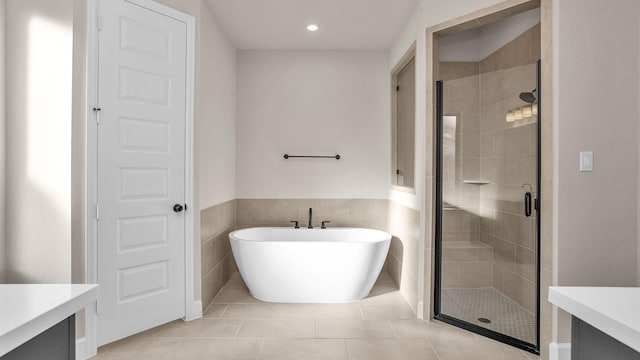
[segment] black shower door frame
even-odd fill
[[[536,187],[537,199],[535,208],[536,214],[535,224],[536,228],[536,309],[536,340],[533,344],[445,314],[441,313],[442,277],[442,224],[443,198],[442,194],[443,156],[443,122],[444,114],[443,91],[443,81],[437,81],[435,85],[436,95],[436,197],[435,230],[436,234],[435,241],[435,270],[434,293],[434,309],[435,319],[501,342],[535,354],[540,354],[540,256],[541,252],[540,237],[540,205],[541,183],[540,179],[541,171],[541,108],[542,104],[541,83],[541,62],[539,59],[536,63],[536,77],[538,96],[538,106],[536,130],[537,131],[536,150],[537,155],[536,164]]]

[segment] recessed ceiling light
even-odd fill
[[[308,24],[307,26],[307,30],[314,32],[318,30],[319,28],[320,27],[316,24],[315,24],[311,23],[313,24]]]

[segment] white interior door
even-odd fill
[[[185,205],[185,156],[187,25],[181,21],[125,0],[102,0],[100,4],[100,14],[98,84],[99,116],[98,133],[97,224],[98,280],[101,287],[101,298],[98,304],[98,345],[102,345],[175,319],[185,317],[185,213],[178,208]]]

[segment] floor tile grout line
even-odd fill
[[[172,354],[175,349],[181,344],[184,338],[181,337],[177,342],[167,354],[164,358],[164,360],[169,360],[169,358]]]
[[[432,350],[436,356],[437,359],[440,360],[442,359],[432,343],[431,340],[427,339],[424,339]]]
[[[350,355],[348,346],[347,341],[347,339],[346,338],[342,338],[344,344],[346,355],[347,355],[347,359],[349,360],[351,359],[351,355]]]
[[[266,340],[265,338],[261,338],[261,341],[256,354],[256,360],[259,360],[262,350],[264,346],[265,340]]]
[[[403,338],[398,336],[398,333],[392,323],[392,320],[387,320],[388,325],[391,329],[394,335],[394,338],[399,339],[403,339]]]
[[[233,302],[227,301],[216,306],[222,309],[218,317],[205,318],[208,322],[232,320],[237,328],[228,333],[231,337],[194,337],[188,336],[158,337],[161,332],[149,333],[149,337],[154,338],[177,339],[173,346],[164,357],[158,357],[158,359],[168,360],[181,355],[176,350],[191,339],[199,339],[205,345],[209,340],[220,341],[227,341],[230,345],[239,340],[252,340],[254,352],[257,346],[256,360],[269,355],[261,352],[269,347],[267,343],[269,339],[278,340],[288,339],[294,341],[307,339],[321,342],[327,340],[342,341],[346,357],[353,360],[358,356],[360,343],[382,341],[397,342],[401,348],[405,341],[409,341],[422,344],[423,351],[432,350],[434,360],[439,360],[443,359],[437,351],[432,339],[426,336],[411,336],[424,333],[418,328],[414,329],[404,328],[403,321],[410,321],[415,319],[403,319],[402,308],[383,299],[383,302],[362,302],[357,305],[358,313],[355,307],[346,311],[342,307],[326,308],[318,308],[314,316],[308,317],[309,311],[314,312],[314,308],[301,308],[302,311],[285,312],[287,316],[278,316],[267,318],[254,318],[240,311],[239,317],[231,318],[223,318],[224,315],[235,315],[231,305],[252,306],[263,304],[254,302]],[[299,338],[291,335],[270,338],[260,334],[256,337],[239,338],[239,335],[251,320],[272,321],[276,323],[291,320],[305,321],[310,325],[313,320],[313,333],[308,337]],[[350,338],[338,333],[338,337],[327,337],[319,338],[319,324],[322,325],[321,320],[336,321],[342,321],[346,324],[353,322],[371,323],[365,326],[365,328],[378,322],[375,328],[386,327],[390,328],[388,334],[366,331],[365,333],[355,332],[364,336]],[[525,351],[519,351],[520,356],[523,360],[532,359]],[[367,319],[364,313],[373,308],[373,319]],[[258,313],[271,310],[267,307],[262,309],[256,306]],[[479,336],[473,333],[471,339],[479,340]],[[212,306],[217,304],[212,303],[207,306],[207,310],[211,310]],[[396,289],[396,296],[404,300]],[[278,308],[275,314],[284,314]],[[247,301],[245,296],[239,301]],[[384,336],[376,338],[375,334]],[[349,353],[351,343],[351,349],[353,353]],[[442,356],[448,355],[443,352]]]
[[[234,338],[238,338],[238,337],[240,330],[244,324],[245,323],[245,319],[241,319],[240,325],[238,327],[235,333]]]
[[[229,304],[225,304],[225,308],[224,309],[220,315],[219,318],[222,319],[224,315],[229,308]]]

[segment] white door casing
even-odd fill
[[[97,55],[96,81],[98,85],[95,106],[96,134],[93,139],[89,134],[92,128],[88,125],[88,202],[96,201],[95,226],[88,226],[88,250],[96,249],[95,259],[88,254],[88,282],[93,278],[101,285],[101,296],[98,303],[97,344],[101,345],[175,319],[197,317],[188,308],[193,306],[193,217],[190,211],[174,212],[174,204],[188,205],[192,198],[192,139],[191,130],[193,118],[193,18],[147,0],[102,0],[99,4]],[[89,166],[93,146],[97,166]],[[89,332],[93,326],[88,318]],[[95,179],[91,175],[91,170],[95,170]]]

